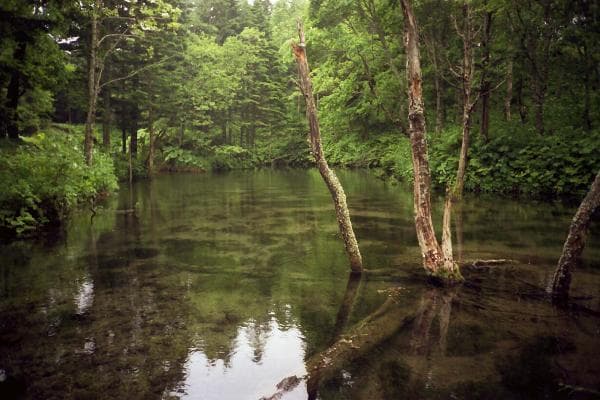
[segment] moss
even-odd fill
[[[454,286],[460,284],[465,280],[460,271],[457,265],[454,270],[450,270],[442,268],[439,269],[435,272],[430,272],[428,275],[428,279],[433,285],[443,287],[449,287]]]

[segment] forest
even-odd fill
[[[594,372],[599,355],[600,224],[600,4],[589,0],[0,0],[0,265],[0,397],[13,398],[383,399],[400,398],[598,398],[600,382]]]

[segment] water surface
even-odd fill
[[[264,171],[210,175],[165,175],[124,188],[101,208],[91,223],[88,212],[76,213],[63,235],[53,240],[17,242],[0,246],[0,398],[89,399],[257,399],[279,394],[282,399],[505,398],[592,398],[600,389],[600,228],[596,220],[592,227],[583,263],[574,276],[573,295],[579,307],[566,311],[551,307],[541,293],[552,275],[575,205],[494,198],[469,198],[455,212],[453,222],[455,253],[460,260],[511,258],[517,263],[500,266],[463,269],[467,282],[461,287],[446,291],[426,286],[412,221],[412,193],[405,188],[386,184],[363,171],[339,173],[349,199],[355,229],[369,273],[361,280],[351,279],[329,194],[316,170]],[[435,224],[441,222],[441,201],[435,200]]]

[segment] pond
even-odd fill
[[[87,210],[76,214],[60,236],[44,241],[22,241],[0,246],[0,398],[59,399],[344,399],[593,398],[600,390],[600,225],[593,223],[582,265],[575,273],[572,291],[577,306],[566,310],[554,309],[542,294],[554,270],[576,204],[493,198],[467,198],[453,216],[455,256],[465,263],[479,259],[514,259],[506,265],[464,268],[465,284],[450,291],[427,286],[414,231],[411,189],[379,181],[367,171],[340,171],[368,274],[361,279],[351,278],[329,194],[316,170],[265,170],[225,174],[165,175],[124,188],[99,209],[92,221]],[[441,198],[434,199],[436,227],[441,223]]]

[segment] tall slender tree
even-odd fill
[[[311,150],[316,162],[318,169],[330,192],[334,203],[339,229],[344,241],[346,251],[350,262],[351,271],[358,273],[362,272],[363,268],[362,258],[353,229],[347,204],[345,193],[336,175],[330,168],[324,155],[321,142],[320,130],[316,106],[313,93],[312,86],[306,52],[306,42],[302,24],[298,20],[298,28],[299,44],[292,43],[292,48],[298,67],[300,81],[299,86],[306,103],[306,115],[308,120],[310,131],[310,142]]]
[[[419,45],[419,32],[417,23],[410,0],[400,0],[404,16],[404,30],[405,38],[404,42],[407,60],[407,72],[409,107],[408,116],[414,178],[413,191],[416,232],[423,259],[423,265],[430,276],[447,284],[457,283],[463,279],[457,265],[452,258],[449,229],[445,229],[446,233],[443,237],[447,239],[441,246],[437,240],[433,226],[430,195],[431,191],[431,183],[426,134]],[[451,200],[448,196],[445,205],[445,221],[447,225],[450,221]]]

